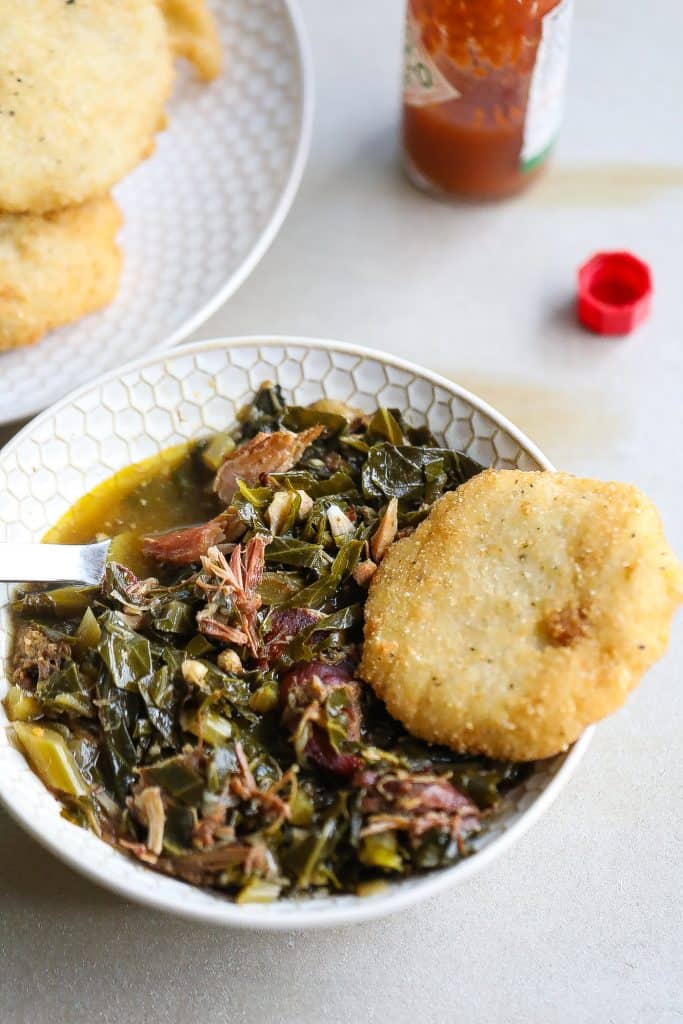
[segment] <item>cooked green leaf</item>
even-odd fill
[[[302,574],[282,571],[266,571],[263,576],[258,586],[258,592],[264,605],[269,606],[278,606],[284,603],[301,590],[305,582]]]
[[[202,450],[201,456],[204,463],[212,472],[216,472],[225,460],[235,449],[235,442],[229,432],[215,434]]]
[[[108,675],[103,674],[98,683],[96,708],[102,731],[103,744],[110,774],[112,787],[119,800],[123,802],[135,779],[135,770],[138,760],[136,749],[129,732],[127,695],[119,690]]]
[[[83,615],[100,595],[100,588],[91,586],[70,586],[57,588],[47,591],[34,591],[27,593],[12,605],[17,614],[24,616],[42,616],[69,619],[78,615]]]
[[[325,427],[325,436],[331,437],[342,432],[347,426],[347,421],[344,416],[337,414],[299,406],[290,406],[280,421],[284,427],[298,433],[306,429],[319,424]]]
[[[187,643],[184,648],[186,655],[190,658],[201,658],[212,653],[215,649],[212,643],[202,634],[197,633]]]
[[[75,760],[62,736],[55,730],[36,724],[17,721],[13,726],[15,734],[34,769],[48,787],[71,796],[85,796],[88,792],[88,787],[79,770]]]
[[[344,646],[345,632],[358,626],[364,621],[361,605],[353,604],[321,618],[296,634],[278,657],[278,667],[285,668],[297,663],[308,662],[332,648]]]
[[[186,755],[181,755],[166,759],[144,767],[141,772],[142,777],[146,785],[155,785],[160,787],[176,800],[186,805],[199,805],[204,791],[205,783],[203,778]]]
[[[273,494],[272,490],[267,487],[251,487],[246,484],[244,480],[238,479],[237,486],[239,493],[243,499],[259,511],[265,510],[271,501]]]
[[[297,888],[304,889],[324,883],[326,876],[321,870],[322,862],[329,858],[346,833],[348,826],[348,819],[346,811],[346,801],[343,795],[340,795],[331,809],[324,818],[319,828],[312,834],[307,835],[301,842],[293,846],[288,859],[288,867],[296,873]]]
[[[358,492],[358,488],[352,477],[345,471],[338,471],[329,476],[314,476],[311,472],[298,470],[285,473],[275,473],[270,475],[271,480],[280,487],[285,486],[293,490],[303,490],[312,498],[341,495],[352,495]]]
[[[379,408],[374,414],[370,420],[367,431],[368,435],[374,440],[380,441],[386,441],[394,445],[403,445],[405,441],[403,430],[390,410],[383,408]]]
[[[351,540],[342,545],[328,572],[317,581],[302,590],[286,603],[286,607],[305,607],[320,610],[338,590],[349,576],[358,563],[363,547],[363,541]]]
[[[87,717],[93,715],[93,707],[90,696],[89,688],[78,669],[74,661],[69,661],[64,667],[54,672],[45,680],[37,684],[36,695],[43,707],[52,711]]]
[[[150,674],[152,670],[152,660],[149,639],[127,627],[117,612],[106,611],[99,619],[102,635],[98,648],[100,654],[116,686],[122,689],[135,690],[139,679]]]
[[[306,567],[321,573],[331,566],[333,560],[324,550],[321,545],[308,543],[290,536],[278,536],[273,538],[266,549],[265,556],[267,565],[284,565],[296,567]]]
[[[376,445],[370,451],[362,472],[364,494],[368,498],[395,498],[416,501],[433,501],[446,486],[455,487],[481,471],[483,467],[463,453],[444,449],[431,449],[412,446],[399,446],[385,443]]]
[[[388,830],[377,834],[369,835],[363,839],[359,853],[359,860],[365,865],[379,868],[383,870],[402,873],[404,869],[403,861],[398,852],[397,845],[397,839],[395,831]]]
[[[196,628],[195,610],[191,604],[175,599],[165,602],[161,601],[154,605],[152,612],[152,616],[155,628],[162,632],[184,635],[192,633]]]
[[[90,606],[85,611],[75,634],[75,639],[74,648],[81,654],[88,650],[95,649],[98,645],[101,638],[101,628]]]
[[[144,677],[138,680],[138,690],[144,701],[149,719],[164,741],[170,744],[174,741],[174,729],[178,704],[175,690],[168,667],[164,665],[151,676]]]

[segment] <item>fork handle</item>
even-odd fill
[[[78,545],[0,543],[0,582],[55,582],[59,581],[92,584],[98,583],[102,580],[109,541],[100,544]]]

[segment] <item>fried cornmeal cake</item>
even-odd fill
[[[216,20],[205,0],[161,0],[161,8],[167,22],[172,50],[178,56],[184,58],[193,64],[200,79],[207,82],[216,78],[221,71],[222,59],[222,48]]]
[[[549,757],[568,747],[588,725],[620,707],[646,671],[666,650],[673,613],[683,598],[683,573],[663,534],[661,520],[653,504],[634,486],[581,479],[562,473],[487,470],[443,497],[412,535],[391,545],[374,579],[366,606],[365,643],[360,674],[413,735],[461,751],[520,761]]]
[[[116,293],[121,269],[121,254],[115,239],[122,222],[122,216],[115,202],[109,196],[47,215],[17,214],[0,214],[0,351],[33,344],[49,330],[70,322],[107,304]]]
[[[155,134],[165,122],[164,106],[172,85],[172,56],[165,21],[155,0],[89,0],[72,3],[56,0],[0,0],[0,211],[42,213],[100,197],[153,150]]]

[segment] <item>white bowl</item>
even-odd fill
[[[452,447],[461,448],[484,464],[504,468],[553,469],[548,460],[520,431],[486,403],[442,377],[391,356],[350,345],[303,338],[273,337],[224,339],[196,343],[131,364],[76,391],[31,422],[0,453],[0,541],[37,541],[74,501],[117,470],[171,445],[226,428],[262,380],[275,380],[300,404],[328,395],[369,410],[378,403],[403,409],[413,423],[425,422]],[[10,813],[36,839],[72,867],[97,882],[139,902],[197,920],[243,928],[281,929],[334,926],[379,917],[414,903],[465,880],[504,851],[539,817],[569,778],[588,745],[591,729],[566,753],[541,764],[526,783],[509,794],[476,843],[476,853],[454,866],[419,877],[393,883],[384,891],[370,897],[340,896],[283,900],[269,905],[237,905],[219,893],[202,890],[156,873],[109,847],[93,835],[60,817],[60,806],[10,743],[5,712],[0,705],[0,798]],[[0,653],[5,665],[8,652],[7,608],[2,610]],[[5,694],[7,682],[4,670],[0,676],[0,699]]]

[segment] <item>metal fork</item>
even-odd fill
[[[0,543],[0,582],[64,582],[90,584],[94,585],[102,582],[111,540],[107,540],[93,544],[79,545]]]

